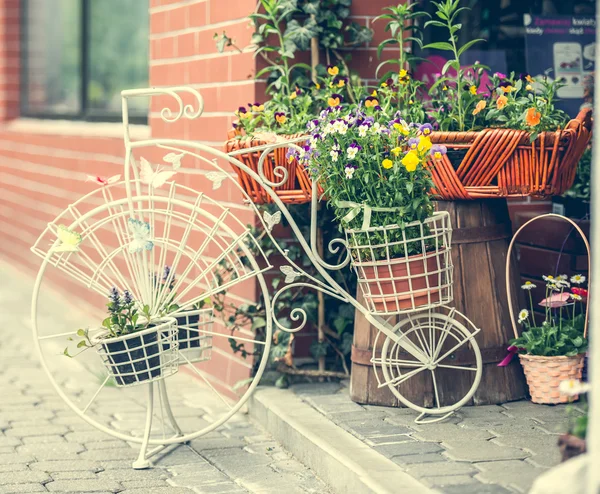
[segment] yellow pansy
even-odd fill
[[[393,167],[393,161],[388,158],[387,158],[382,161],[382,165],[385,169],[389,169]]]
[[[339,73],[339,68],[336,66],[329,66],[327,70],[329,75],[334,76],[338,75]]]
[[[295,91],[291,93],[289,98],[291,99],[289,100],[294,100],[297,96],[297,95],[296,91]]]
[[[477,87],[473,85],[474,86],[470,86],[469,90],[472,95],[476,95],[477,93]]]
[[[402,152],[402,148],[398,147],[394,147],[396,148],[391,149],[391,153],[395,156],[397,157]]]
[[[406,135],[408,135],[410,131],[410,130],[407,126],[403,125],[400,123],[394,123],[393,125],[394,129],[398,130],[401,134]]]
[[[404,157],[401,162],[405,167],[408,172],[413,172],[416,170],[417,166],[420,162],[419,158],[416,152],[410,150]]]
[[[423,136],[423,135],[419,137],[419,141],[417,149],[421,152],[427,152],[432,147],[432,143],[429,137],[427,136]]]
[[[371,94],[372,97],[376,97],[377,96],[377,92],[378,91],[374,90],[373,91]]]

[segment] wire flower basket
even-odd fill
[[[413,222],[403,226],[395,225],[362,229],[345,229],[346,237],[351,256],[351,263],[358,277],[358,283],[369,312],[390,314],[409,312],[420,308],[444,305],[452,301],[453,297],[452,281],[451,232],[450,218],[448,212],[436,212],[432,217],[422,222]]]
[[[210,360],[212,353],[212,338],[211,333],[214,320],[214,313],[212,308],[207,309],[199,309],[187,311],[176,314],[177,326],[177,337],[180,355],[179,360],[180,365],[201,362]]]
[[[157,324],[144,330],[123,336],[111,338],[106,338],[107,332],[102,332],[94,338],[94,343],[97,343],[97,351],[109,373],[119,387],[132,386],[163,379],[174,374],[178,371],[178,348],[176,319],[171,317],[160,319]]]

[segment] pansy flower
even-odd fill
[[[438,144],[436,144],[431,147],[430,152],[431,156],[435,159],[441,159],[443,155],[447,154],[447,150],[446,146]]]
[[[260,112],[264,111],[264,104],[257,102],[256,102],[252,104],[249,103],[248,105],[254,113],[255,112]]]
[[[287,120],[287,116],[282,112],[275,112],[274,117],[276,121],[279,125],[281,125],[285,124]]]
[[[537,111],[534,107],[528,109],[525,116],[525,120],[527,124],[528,125],[533,127],[539,124],[541,119],[541,113]]]
[[[433,129],[432,125],[427,123],[428,124],[423,124],[419,126],[419,132],[424,135],[426,136],[430,135],[433,130]]]
[[[331,107],[336,107],[340,105],[343,100],[343,98],[340,94],[334,93],[328,99],[328,105]]]
[[[402,158],[401,162],[404,166],[407,171],[412,173],[416,170],[417,166],[420,162],[420,160],[416,152],[411,150]]]
[[[339,68],[336,66],[329,65],[327,68],[327,71],[329,75],[333,76],[337,76],[339,73]]]
[[[345,173],[347,179],[352,179],[353,175],[355,172],[357,168],[357,166],[353,164],[347,163],[344,169]]]
[[[347,153],[348,159],[354,159],[359,151],[363,148],[355,142],[352,142],[346,151]]]
[[[398,81],[400,84],[405,85],[409,82],[410,78],[407,71],[408,70],[402,69],[399,71],[399,76]]]
[[[332,160],[332,161],[337,162],[339,155],[340,147],[338,143],[336,141],[332,147],[331,151],[330,152],[330,156]]]
[[[379,106],[379,102],[376,96],[370,96],[366,98],[364,102],[366,108],[370,108],[374,107]]]
[[[469,87],[469,91],[472,95],[476,95],[477,93],[477,87],[474,85],[473,85]]]
[[[478,102],[475,108],[472,112],[473,115],[476,115],[482,111],[486,106],[486,101],[484,100],[482,100]]]
[[[417,148],[419,152],[423,153],[428,151],[432,148],[432,143],[428,135],[421,135],[418,139],[418,144]]]
[[[287,152],[286,153],[286,158],[288,162],[288,163],[292,163],[293,160],[297,158],[298,158],[298,153],[296,149],[292,148],[288,148]]]
[[[390,159],[389,158],[385,158],[382,162],[382,164],[383,168],[388,169],[392,168],[393,166],[393,161]]]
[[[416,150],[418,146],[419,142],[419,139],[413,137],[408,140],[408,145],[411,150]]]
[[[335,77],[335,78],[333,81],[333,85],[338,88],[342,88],[346,86],[347,80],[347,78],[345,77]]]
[[[372,125],[368,122],[364,121],[358,128],[358,132],[360,137],[366,137],[367,133],[369,130],[371,126]]]
[[[309,131],[313,131],[314,130],[318,127],[319,123],[319,120],[317,119],[313,119],[307,123],[307,128]]]
[[[496,103],[497,109],[501,110],[506,106],[508,102],[508,98],[506,96],[502,95],[501,95],[497,98]]]
[[[246,108],[242,106],[238,108],[238,109],[235,113],[238,117],[242,119],[245,118],[251,118],[252,116],[250,112],[248,112]]]

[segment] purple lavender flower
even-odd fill
[[[171,271],[171,268],[167,265],[165,265],[163,273],[163,277],[161,281],[166,282],[168,278]]]
[[[123,303],[126,305],[128,305],[132,303],[133,302],[133,298],[131,294],[128,290],[124,290],[123,295]]]

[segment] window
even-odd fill
[[[121,116],[120,91],[127,88],[146,87],[148,83],[148,42],[149,27],[148,2],[144,0],[28,0],[23,2],[22,57],[22,115],[43,118],[66,118],[105,121],[118,121]],[[134,107],[130,109],[133,118],[139,122],[146,122],[148,109],[146,100],[141,98],[130,100]]]

